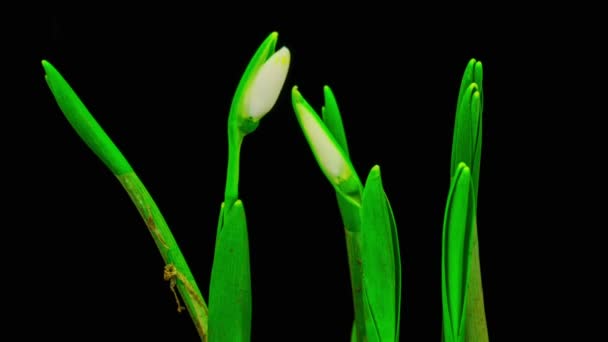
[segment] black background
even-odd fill
[[[556,187],[553,180],[561,174],[578,175],[579,165],[585,165],[584,149],[575,149],[568,140],[577,123],[569,114],[586,121],[585,111],[579,111],[589,89],[571,93],[576,73],[587,74],[596,67],[582,49],[567,20],[538,24],[534,18],[518,17],[496,23],[491,15],[484,20],[444,20],[386,9],[376,12],[360,8],[356,15],[320,11],[308,15],[295,11],[257,16],[242,10],[222,13],[185,9],[176,14],[102,16],[94,10],[73,14],[34,16],[10,24],[8,58],[15,58],[5,72],[17,74],[5,96],[17,106],[7,116],[18,121],[4,125],[6,183],[12,199],[7,216],[17,216],[6,237],[14,251],[7,258],[7,280],[14,290],[5,292],[6,306],[15,321],[32,323],[22,334],[70,339],[169,338],[186,341],[198,339],[187,313],[178,314],[169,285],[162,279],[163,263],[141,218],[116,179],[84,145],[61,114],[44,81],[40,60],[47,59],[62,73],[133,166],[164,213],[206,299],[217,220],[224,189],[227,150],[226,123],[232,95],[253,52],[270,32],[279,31],[278,47],[287,46],[293,57],[283,95],[255,132],[246,138],[242,149],[240,195],[246,207],[250,238],[253,297],[252,340],[348,340],[352,313],[345,243],[333,190],[317,166],[292,112],[289,90],[295,84],[316,109],[322,105],[322,85],[331,85],[340,106],[354,166],[363,180],[373,165],[381,165],[385,189],[394,209],[399,230],[403,267],[402,341],[439,341],[441,328],[440,264],[443,212],[448,189],[453,120],[460,79],[468,60],[473,57],[484,62],[485,111],[478,213],[482,274],[491,340],[510,340],[523,330],[541,332],[551,325],[536,320],[554,306],[552,282],[572,269],[555,266],[558,256],[538,251],[570,222],[568,211],[561,211],[566,187],[576,187],[571,180]]]

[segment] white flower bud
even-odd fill
[[[259,69],[246,92],[245,99],[245,115],[254,121],[258,121],[271,110],[277,100],[286,78],[290,63],[290,52],[286,47],[282,47],[266,60],[266,61]]]
[[[350,162],[341,148],[333,136],[315,112],[300,94],[295,86],[292,92],[292,98],[294,109],[299,123],[318,164],[325,175],[329,180],[339,191],[348,196],[354,196],[353,199],[357,202],[360,194],[361,184]]]

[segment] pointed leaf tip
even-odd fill
[[[104,163],[115,175],[121,175],[132,171],[131,167],[122,154],[88,110],[84,104],[69,84],[55,67],[48,61],[42,59],[41,63],[45,71],[45,79],[50,90],[65,117],[80,137],[86,144]]]

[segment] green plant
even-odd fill
[[[181,298],[203,341],[249,341],[251,332],[251,286],[248,233],[244,206],[239,197],[239,170],[241,146],[245,137],[255,131],[263,117],[274,105],[285,81],[290,62],[290,52],[284,47],[275,52],[278,33],[271,33],[259,47],[246,69],[234,95],[228,118],[228,163],[224,200],[220,207],[213,264],[209,289],[209,304],[205,301],[175,240],[157,205],[131,166],[55,67],[46,61],[42,62],[47,83],[62,112],[81,138],[117,178],[129,195],[143,219],[165,263],[165,277],[174,292],[179,311],[183,310]],[[351,341],[398,341],[401,312],[401,259],[397,227],[391,206],[384,190],[379,166],[373,166],[363,184],[352,164],[340,112],[332,90],[326,85],[323,90],[325,102],[319,117],[295,86],[292,91],[292,103],[296,117],[320,167],[334,189],[344,226],[355,313]],[[445,341],[487,341],[480,272],[475,206],[477,199],[481,137],[481,114],[483,109],[482,64],[472,59],[465,71],[458,100],[452,158],[452,183],[446,206],[443,241],[442,273],[443,327]]]

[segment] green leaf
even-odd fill
[[[476,196],[479,183],[479,171],[481,155],[482,127],[483,97],[482,83],[483,79],[483,68],[481,63],[472,58],[464,73],[459,93],[454,126],[453,145],[452,143],[451,176],[453,177],[460,162],[463,162],[470,167]]]
[[[475,201],[470,170],[464,163],[460,163],[452,182],[446,206],[442,242],[442,292],[443,314],[443,327],[446,342],[459,342],[464,341],[464,332],[465,328],[467,295],[470,273],[472,240],[475,217]]]
[[[230,207],[222,206],[223,216],[220,221],[211,276],[209,299],[209,342],[250,342],[252,312],[249,249],[245,212],[242,201],[238,200]]]
[[[325,104],[322,108],[322,117],[324,122],[328,129],[342,149],[347,159],[350,159],[345,132],[337,102],[333,93],[329,86],[325,85],[323,89],[324,91],[324,98]]]
[[[456,112],[458,113],[460,108],[459,108],[463,98],[465,91],[470,85],[470,84],[475,83],[479,86],[480,92],[482,92],[483,78],[483,67],[481,62],[476,60],[477,59],[472,58],[468,63],[463,74],[460,87],[459,92],[457,103],[457,108]]]
[[[361,222],[363,277],[364,291],[369,304],[371,316],[377,331],[380,341],[399,341],[399,333],[401,284],[400,254],[396,226],[392,212],[382,185],[379,166],[374,166],[368,176],[363,192],[361,211]]]
[[[42,65],[46,73],[45,78],[48,85],[56,101],[64,115],[80,137],[86,144],[103,162],[111,171],[114,175],[121,175],[133,171],[130,165],[119,150],[97,122],[71,87],[63,77],[52,64],[43,59]]]

